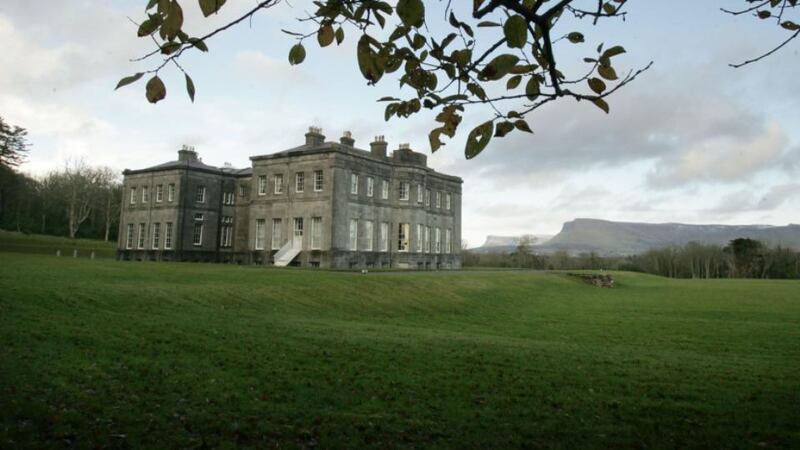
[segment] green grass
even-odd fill
[[[102,240],[86,239],[72,239],[65,237],[31,234],[0,230],[0,252],[29,253],[55,255],[59,249],[62,257],[73,257],[73,250],[78,250],[78,258],[89,258],[93,250],[96,258],[114,258],[116,254],[116,242],[107,242]]]
[[[627,273],[616,274],[618,288],[602,290],[562,274],[522,272],[380,273],[366,275],[342,272],[283,270],[221,265],[96,261],[0,252],[0,447],[272,447],[371,448],[404,447],[507,448],[530,447],[799,447],[800,438],[800,282],[752,280],[673,280]]]

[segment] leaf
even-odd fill
[[[526,85],[525,92],[528,99],[532,101],[538,97],[540,93],[540,86],[539,79],[535,76],[531,76]]]
[[[788,21],[785,21],[780,24],[783,28],[791,31],[795,31],[799,29],[800,29],[800,25],[797,24],[791,21],[786,20]]]
[[[520,15],[513,15],[507,20],[503,26],[504,34],[506,38],[508,46],[512,48],[522,48],[527,41],[528,32],[527,27],[527,21]]]
[[[151,34],[158,29],[160,22],[151,18],[146,20],[141,23],[138,29],[137,34],[138,37],[142,37],[147,36]]]
[[[168,42],[161,46],[161,53],[167,55],[169,55],[175,52],[180,49],[182,45],[178,42]]]
[[[587,80],[589,86],[595,93],[600,94],[606,89],[606,84],[601,79],[594,77],[593,77]]]
[[[207,17],[212,14],[218,12],[219,9],[225,4],[226,0],[199,0],[199,4],[202,12],[205,17]]]
[[[442,132],[442,128],[436,128],[429,133],[429,142],[432,152],[436,151],[443,145],[440,139]]]
[[[206,52],[209,50],[207,46],[203,40],[198,38],[190,38],[189,37],[188,42],[193,45],[198,49],[204,52]]]
[[[399,0],[396,7],[396,12],[405,26],[421,27],[424,22],[424,5],[422,0]]]
[[[609,48],[602,53],[601,59],[605,58],[606,59],[622,54],[626,52],[624,48],[621,46],[614,46],[610,48]]]
[[[143,76],[143,73],[136,73],[136,74],[126,77],[122,78],[118,83],[114,90],[116,90],[124,86],[128,85],[137,81]]]
[[[508,79],[506,86],[508,90],[516,89],[514,88],[518,87],[521,81],[522,77],[521,75],[516,75]]]
[[[613,15],[616,11],[616,7],[610,3],[607,3],[603,4],[602,9],[609,15]]]
[[[320,27],[317,34],[317,39],[320,47],[325,47],[331,44],[335,37],[335,33],[331,24],[325,24]]]
[[[337,45],[339,45],[343,42],[344,38],[344,30],[340,27],[336,30],[335,35],[335,37]]]
[[[607,80],[617,80],[618,78],[616,73],[612,66],[608,65],[601,65],[597,67],[599,75]]]
[[[373,84],[380,80],[383,74],[383,69],[377,62],[377,54],[373,52],[370,46],[370,42],[373,38],[366,34],[363,34],[359,40],[357,46],[357,58],[360,71],[365,78]]]
[[[167,40],[173,40],[181,29],[184,19],[182,9],[177,1],[174,0],[170,3],[168,13],[161,27],[161,32],[166,39]]]
[[[483,88],[479,85],[475,83],[468,83],[467,88],[472,94],[476,96],[482,100],[486,100],[487,97]]]
[[[304,60],[306,56],[306,52],[302,44],[298,43],[291,47],[289,54],[289,61],[291,65],[301,64]]]
[[[498,27],[502,26],[501,24],[496,22],[490,21],[483,21],[479,23],[478,22],[477,27]]]
[[[518,120],[514,122],[514,126],[519,130],[533,134],[533,132],[525,120],[521,119]]]
[[[494,123],[491,121],[487,121],[472,130],[468,136],[465,148],[465,155],[467,159],[472,159],[483,151],[491,140],[494,129]]]
[[[761,19],[767,19],[771,17],[771,12],[768,10],[760,10],[762,11],[758,11],[757,16]]]
[[[572,32],[567,35],[567,39],[572,43],[581,43],[585,41],[584,36],[582,33],[578,32]]]
[[[186,87],[187,91],[188,94],[192,102],[194,102],[195,96],[195,87],[193,82],[191,78],[188,74],[185,74]]]
[[[166,88],[162,80],[156,75],[151,78],[148,82],[146,86],[146,97],[149,102],[154,104],[159,101],[164,99],[166,95]]]
[[[594,104],[599,108],[608,114],[609,112],[609,105],[606,103],[604,99],[597,97],[599,98],[596,98],[591,100],[593,104]]]
[[[479,75],[482,79],[489,80],[499,80],[509,73],[519,60],[518,56],[507,54],[503,54],[496,57],[483,68]]]
[[[500,138],[504,137],[506,135],[510,132],[514,130],[514,124],[509,121],[503,121],[496,124],[495,132],[494,136]]]

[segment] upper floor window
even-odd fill
[[[418,184],[417,189],[417,203],[422,204],[423,202],[424,194],[424,190],[422,184]]]
[[[400,182],[399,187],[399,199],[402,200],[407,201],[409,198],[409,183],[405,182]]]
[[[155,202],[159,203],[163,201],[163,185],[160,184],[156,186],[156,197]]]
[[[248,192],[248,186],[243,184],[239,186],[239,196],[242,197],[246,197]]]
[[[430,207],[431,195],[431,191],[426,189],[425,194],[425,205],[426,207]]]
[[[437,208],[441,208],[441,192],[438,192],[437,190],[435,199],[436,199],[435,207]]]
[[[147,203],[149,202],[149,191],[147,186],[143,186],[142,189],[142,203],[146,204]]]
[[[195,213],[194,216],[194,220],[202,222],[204,219],[203,214],[201,213]]]
[[[381,197],[385,200],[389,198],[389,184],[387,180],[382,180],[382,193]]]
[[[167,196],[167,200],[168,202],[172,202],[174,201],[175,193],[175,184],[169,184],[168,187]]]
[[[315,170],[314,173],[314,188],[315,192],[319,192],[323,190],[324,184],[324,180],[323,171],[321,170]]]
[[[282,194],[283,192],[283,175],[281,174],[275,174],[273,178],[274,184],[274,194]]]
[[[260,175],[258,178],[258,195],[266,195],[267,191],[267,177],[264,175]]]
[[[450,210],[451,208],[451,195],[450,193],[446,193],[445,198],[445,206],[446,210]]]
[[[367,196],[369,197],[373,197],[374,189],[374,178],[372,177],[368,177],[367,180]]]
[[[234,203],[235,197],[234,192],[225,192],[223,195],[223,204],[226,205],[234,205]]]
[[[204,203],[205,202],[206,190],[205,186],[198,186],[196,190],[196,202],[200,203]]]
[[[358,194],[358,175],[352,172],[351,177],[351,188],[350,190],[351,194]]]
[[[131,187],[130,190],[130,204],[136,204],[136,187]]]
[[[304,172],[297,172],[295,178],[295,192],[300,193],[304,192],[304,183],[305,179]]]

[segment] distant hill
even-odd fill
[[[647,223],[617,222],[595,219],[576,219],[564,224],[561,232],[543,245],[538,247],[538,251],[548,253],[559,250],[566,250],[571,253],[588,252],[592,251],[604,255],[625,255],[641,253],[650,249],[674,245],[682,245],[692,241],[707,244],[725,245],[732,239],[743,237],[754,239],[774,245],[780,245],[800,250],[800,225],[792,224],[785,226],[753,225],[693,225],[674,223],[653,224]]]
[[[506,236],[488,235],[485,242],[479,247],[470,250],[482,253],[495,252],[509,252],[515,249],[523,237],[527,237],[531,239],[534,245],[544,245],[554,236],[550,235],[525,234],[520,236]]]

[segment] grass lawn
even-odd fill
[[[598,289],[566,275],[528,272],[380,273],[367,274],[198,264],[97,261],[49,256],[0,253],[0,447],[140,447],[165,448],[224,447],[454,447],[458,448],[693,447],[715,448],[800,447],[800,281],[750,280],[673,280],[628,273],[616,274],[618,288]]]
[[[96,258],[114,258],[116,254],[116,242],[109,242],[91,239],[72,239],[65,237],[47,235],[29,234],[0,230],[0,252],[28,253],[54,255],[60,249],[62,257],[73,257],[73,250],[78,250],[78,257],[89,258],[93,250]]]

